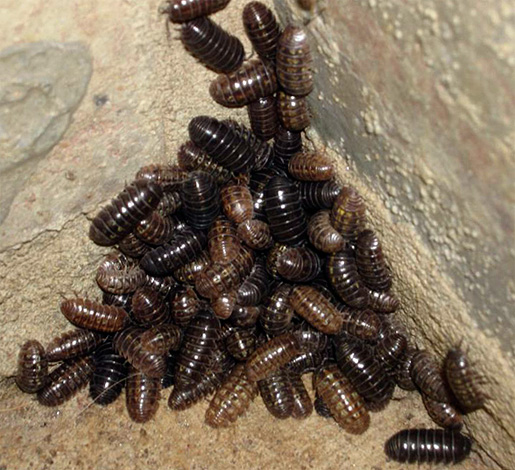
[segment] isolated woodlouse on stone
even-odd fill
[[[226,319],[230,317],[234,308],[236,304],[237,296],[236,292],[234,290],[222,293],[221,295],[211,300],[210,305],[212,310],[216,317],[220,319]]]
[[[290,175],[297,180],[302,181],[320,182],[330,180],[334,174],[334,168],[332,163],[322,153],[303,151],[296,154],[289,160],[288,169]]]
[[[310,125],[310,113],[306,98],[293,96],[280,91],[277,97],[277,111],[279,119],[283,127],[292,131],[302,131]]]
[[[365,284],[371,289],[375,291],[387,291],[391,286],[392,282],[391,273],[386,263],[382,250],[381,244],[376,234],[371,230],[368,229],[361,232],[358,236],[356,244],[356,261],[359,273]]]
[[[215,179],[211,174],[200,171],[190,172],[189,178],[183,183],[181,190],[181,196],[183,204],[185,217],[187,222],[192,228],[202,230],[209,228],[220,212],[220,202],[219,191]]]
[[[253,218],[253,201],[251,192],[247,186],[230,182],[221,188],[220,193],[223,210],[226,216],[235,223],[239,224]]]
[[[116,334],[113,340],[113,345],[116,352],[126,359],[129,363],[139,371],[150,377],[160,378],[165,374],[166,368],[166,361],[164,355],[153,354],[146,351],[142,348],[141,339],[141,334],[145,331],[143,328],[132,326]]]
[[[408,345],[402,361],[396,368],[393,372],[393,377],[397,385],[401,388],[408,391],[413,391],[417,389],[417,387],[413,381],[411,377],[411,364],[413,357],[418,350],[414,347]]]
[[[318,395],[326,405],[338,425],[348,432],[354,434],[362,434],[368,429],[370,422],[370,417],[366,408],[364,401],[346,377],[341,372],[336,364],[327,364],[320,369],[314,376],[314,384]]]
[[[276,100],[274,96],[266,96],[268,97],[263,97],[247,105],[247,110],[251,128],[254,133],[257,137],[266,141],[274,137],[277,131],[279,122],[277,113]]]
[[[117,332],[124,328],[129,321],[129,318],[126,311],[122,308],[109,305],[105,305],[88,299],[79,298],[65,299],[61,304],[60,309],[64,316],[73,324],[81,328],[89,329],[107,333]]]
[[[245,364],[241,363],[236,365],[231,373],[226,379],[211,401],[205,415],[205,423],[214,428],[222,427],[226,427],[237,420],[239,417],[245,413],[256,396],[258,392],[257,385],[248,379],[246,373]]]
[[[272,60],[275,59],[277,45],[281,32],[280,28],[272,11],[266,6],[260,2],[254,1],[249,3],[244,7],[242,15],[243,24],[245,31],[257,54],[266,59]]]
[[[173,270],[173,275],[176,280],[188,284],[195,284],[196,276],[210,265],[211,261],[207,250],[204,250],[190,262],[177,269]]]
[[[144,166],[139,169],[135,177],[135,180],[141,180],[159,185],[165,192],[172,192],[177,190],[183,180],[188,176],[186,171],[185,171],[175,164],[149,164],[151,165]]]
[[[407,429],[398,432],[387,440],[385,444],[385,452],[389,458],[399,462],[418,463],[437,463],[454,464],[462,461],[469,455],[472,443],[469,438],[457,432],[438,429]]]
[[[274,165],[282,171],[287,171],[288,169],[289,159],[302,150],[302,138],[300,132],[286,129],[280,125],[274,138]]]
[[[211,97],[220,105],[231,108],[242,107],[263,97],[269,96],[275,93],[277,89],[277,79],[273,65],[261,59],[257,58],[246,62],[237,70],[231,73],[220,75],[212,81],[209,90]]]
[[[135,230],[135,235],[146,243],[152,245],[159,245],[167,241],[171,238],[175,228],[175,226],[172,218],[163,216],[156,209],[150,216],[139,223]],[[161,200],[162,203],[165,196]]]
[[[161,388],[160,379],[146,375],[132,367],[129,372],[126,389],[126,406],[129,416],[134,422],[141,423],[147,422],[154,417],[159,407],[159,403]]]
[[[292,414],[294,406],[294,401],[293,390],[290,381],[288,371],[284,369],[281,369],[276,372],[257,382],[259,391],[262,399],[268,411],[275,417],[279,419],[288,419]]]
[[[307,231],[308,237],[312,245],[319,250],[325,253],[331,254],[343,250],[345,245],[345,241],[341,235],[330,223],[330,212],[327,210],[322,210],[313,215],[308,222]]]
[[[167,353],[171,350],[178,350],[182,340],[182,332],[178,326],[171,324],[162,324],[154,326],[142,333],[140,338],[142,349],[154,354],[163,355]]]
[[[140,287],[134,294],[132,300],[132,319],[138,324],[145,326],[156,325],[164,323],[168,320],[169,314],[168,306],[164,298],[156,291],[148,287]]]
[[[248,220],[238,225],[237,229],[237,233],[240,238],[249,248],[257,250],[263,250],[271,247],[273,243],[273,240],[270,227],[266,222],[256,219]]]
[[[201,149],[192,141],[188,141],[179,148],[177,156],[179,166],[186,171],[193,171],[198,170],[206,172],[212,175],[219,184],[224,183],[230,179],[233,175],[229,170],[214,162],[205,151]]]
[[[444,373],[433,355],[429,352],[425,350],[420,350],[415,353],[412,358],[410,373],[413,381],[421,391],[434,400],[443,403],[452,403],[452,395],[444,379]]]
[[[177,325],[182,327],[187,325],[190,321],[200,310],[200,302],[193,287],[186,285],[179,288],[175,294],[171,302],[171,320]]]
[[[24,393],[35,393],[48,383],[48,363],[43,346],[37,340],[29,340],[21,346],[18,356],[18,366],[16,378],[16,384]]]
[[[227,337],[225,340],[225,344],[228,352],[236,359],[240,361],[245,361],[254,351],[256,347],[256,335],[252,329],[234,329]]]
[[[277,272],[284,278],[289,281],[296,282],[307,282],[312,280],[318,276],[320,272],[322,263],[318,255],[306,246],[302,246],[300,247],[290,247],[278,257],[277,264]]]
[[[208,248],[212,262],[222,264],[229,264],[238,256],[241,246],[240,242],[235,229],[231,222],[223,217],[218,217],[212,224],[208,233]]]
[[[267,295],[269,290],[269,279],[266,270],[265,262],[263,258],[258,258],[254,264],[250,273],[241,284],[237,290],[237,302],[239,305],[246,306],[256,305],[260,304]]]
[[[343,318],[343,324],[342,331],[361,340],[373,342],[378,339],[382,326],[381,319],[373,312],[369,310],[358,310],[338,307],[339,310]]]
[[[348,185],[344,185],[341,190],[333,205],[331,215],[331,223],[335,229],[339,231],[346,240],[353,242],[357,240],[359,232],[363,230],[366,219],[366,206],[361,196],[354,187]]]
[[[259,346],[247,361],[246,365],[247,377],[253,381],[259,381],[272,374],[293,359],[297,355],[303,352],[296,337],[291,333],[284,333]]]
[[[454,347],[448,351],[445,361],[445,373],[449,384],[455,396],[464,412],[471,412],[484,407],[487,396],[481,391],[480,386],[484,381],[474,369],[467,357],[466,353],[459,347]]]
[[[294,419],[304,419],[311,415],[313,411],[313,404],[304,384],[301,377],[301,374],[293,372],[289,369],[288,373],[293,394],[293,399],[294,403],[291,415]]]
[[[461,414],[453,405],[446,403],[441,403],[436,401],[422,393],[422,399],[427,412],[430,418],[438,425],[445,428],[459,431],[463,426],[463,418]]]
[[[294,25],[288,25],[279,39],[276,58],[277,76],[280,84],[284,91],[290,95],[301,97],[308,95],[313,89],[312,57],[306,33],[302,28]]]
[[[378,313],[382,313],[387,314],[395,312],[399,308],[400,304],[399,299],[395,295],[390,292],[379,292],[368,290],[368,304],[369,308]]]
[[[118,243],[118,247],[121,252],[127,256],[134,258],[140,258],[146,254],[147,252],[151,250],[151,247],[138,238],[136,236],[134,233],[131,233],[125,237]]]
[[[277,336],[289,329],[294,312],[289,300],[292,289],[292,286],[288,284],[279,284],[269,297],[265,301],[260,318],[261,327],[271,336]]]
[[[230,318],[231,324],[237,327],[247,328],[255,325],[261,315],[262,311],[261,306],[246,306],[236,305]]]
[[[150,215],[157,207],[163,194],[161,187],[154,183],[141,180],[136,180],[124,189],[121,193],[99,212],[93,220],[90,227],[89,234],[90,239],[97,244],[103,246],[109,246],[117,243],[134,230],[139,223]]]
[[[52,363],[70,359],[76,357],[85,355],[93,350],[105,340],[105,336],[97,332],[79,329],[75,329],[63,333],[50,342],[46,349],[46,359]]]
[[[320,182],[300,182],[298,186],[303,207],[309,210],[331,209],[341,190],[341,186],[335,181],[331,180],[332,181]]]
[[[46,406],[57,406],[62,404],[70,399],[81,389],[86,386],[93,374],[93,362],[91,357],[77,358],[63,363],[49,374],[47,384],[37,392],[37,399],[40,404]]]
[[[125,255],[117,253],[110,253],[103,260],[97,270],[96,275],[96,282],[103,291],[115,294],[122,294],[134,292],[140,286],[145,282],[145,274],[143,270],[131,260],[128,259]]]
[[[98,404],[103,405],[107,405],[115,401],[121,393],[125,385],[125,381],[128,373],[128,366],[126,360],[114,350],[112,341],[106,341],[97,349],[93,355],[93,360],[94,372],[90,381],[89,392],[91,398]]]
[[[227,125],[213,118],[206,116],[197,116],[190,121],[188,129],[191,140],[202,149],[206,151],[215,162],[220,165],[235,173],[246,173],[251,171],[255,164],[255,154],[245,140]]]
[[[160,10],[162,14],[168,14],[169,20],[175,23],[181,23],[200,17],[210,15],[225,8],[231,0],[168,0],[166,6]]]

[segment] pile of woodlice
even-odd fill
[[[181,41],[197,59],[219,74],[209,89],[217,103],[229,107],[247,107],[252,130],[239,123],[199,115],[189,123],[190,141],[180,146],[177,165],[154,164],[141,168],[134,181],[93,219],[89,237],[100,246],[119,246],[99,266],[96,279],[104,294],[101,302],[75,297],[62,302],[61,311],[78,329],[67,331],[44,348],[36,341],[28,341],[20,350],[17,383],[24,392],[35,393],[41,405],[59,406],[89,382],[91,399],[104,406],[114,401],[125,387],[128,414],[135,422],[146,422],[156,414],[161,389],[174,385],[167,404],[174,410],[184,410],[215,391],[206,413],[206,424],[215,427],[227,426],[245,413],[258,392],[274,417],[304,419],[315,409],[323,416],[332,418],[347,432],[361,434],[369,428],[370,414],[386,408],[397,385],[406,390],[420,390],[430,417],[443,429],[402,430],[385,444],[386,453],[395,460],[459,462],[469,454],[472,441],[461,433],[462,414],[482,407],[485,397],[477,388],[477,379],[461,349],[450,350],[443,370],[430,352],[413,347],[404,328],[392,316],[400,304],[390,290],[392,281],[377,235],[367,227],[364,200],[352,186],[336,184],[332,163],[320,153],[304,149],[301,132],[310,124],[306,98],[313,88],[310,50],[304,29],[289,24],[282,32],[272,12],[260,2],[250,2],[242,12],[245,29],[257,56],[245,63],[243,45],[206,16],[224,8],[230,0],[171,0],[165,10],[171,21],[181,23]],[[302,375],[313,372],[314,405],[304,385]],[[48,363],[61,364],[48,373]]]

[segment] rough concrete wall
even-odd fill
[[[317,52],[317,92],[313,97],[314,126],[322,142],[332,149],[343,179],[354,182],[366,196],[372,225],[378,228],[397,277],[396,287],[405,305],[402,312],[419,343],[432,346],[441,354],[452,341],[463,338],[473,346],[471,353],[489,379],[488,393],[494,398],[487,409],[471,416],[466,425],[482,450],[461,468],[496,468],[489,455],[506,468],[512,468],[515,436],[513,409],[515,382],[513,369],[495,335],[485,335],[485,325],[495,334],[497,322],[485,314],[501,315],[510,303],[495,289],[510,293],[508,273],[493,281],[491,276],[509,267],[502,249],[513,250],[508,187],[513,178],[509,149],[514,86],[509,79],[513,32],[508,3],[471,1],[451,15],[452,3],[332,1],[308,24]],[[26,0],[2,10],[0,17],[0,49],[40,41],[83,44],[82,64],[92,63],[93,75],[86,77],[88,66],[73,84],[79,97],[81,80],[89,84],[80,105],[54,96],[52,89],[62,83],[43,74],[43,94],[47,119],[67,112],[69,127],[50,152],[27,151],[26,182],[17,185],[6,218],[0,226],[0,322],[3,340],[0,350],[0,375],[13,374],[18,346],[29,337],[46,343],[68,325],[57,309],[61,293],[77,291],[96,292],[92,275],[105,250],[87,241],[87,220],[131,178],[142,164],[173,158],[180,143],[186,139],[186,123],[197,114],[243,118],[245,112],[220,109],[210,100],[207,88],[213,76],[187,55],[157,13],[158,1],[84,2]],[[205,404],[175,416],[166,410],[164,399],[156,420],[142,427],[129,421],[121,401],[105,410],[90,405],[86,393],[57,410],[43,408],[5,379],[0,386],[1,438],[0,464],[10,468],[198,468],[325,468],[345,467],[397,469],[401,466],[385,462],[381,443],[401,427],[431,425],[416,394],[403,394],[383,413],[373,415],[371,430],[363,437],[350,436],[315,416],[304,422],[279,422],[268,415],[259,399],[246,418],[228,431],[214,431],[201,424]],[[233,0],[227,10],[216,15],[216,20],[243,39],[240,15],[244,0]],[[38,140],[37,132],[26,133],[11,146],[0,147],[2,162],[21,141]],[[479,301],[489,302],[481,317],[473,312]],[[292,4],[276,1],[283,17],[288,6],[297,14]],[[26,102],[10,89],[11,96]]]

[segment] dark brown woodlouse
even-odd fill
[[[246,328],[254,326],[257,322],[262,312],[261,306],[246,306],[236,305],[230,318],[230,322],[233,326],[238,327]]]
[[[226,379],[211,401],[205,415],[205,423],[214,428],[223,427],[227,427],[245,413],[258,393],[257,384],[249,380],[246,375],[245,364],[241,363],[236,365],[231,373]]]
[[[288,169],[289,159],[302,150],[302,138],[300,132],[286,129],[280,125],[274,138],[274,165],[282,171],[287,171]]]
[[[276,176],[269,181],[265,189],[265,211],[268,218],[273,237],[276,241],[290,245],[295,245],[301,243],[305,238],[307,230],[307,224],[305,214],[300,202],[300,196],[298,190],[292,181],[284,177]]]
[[[145,282],[145,273],[138,265],[124,255],[117,253],[110,253],[103,260],[97,270],[96,275],[96,282],[103,291],[115,294],[119,294],[132,293]]]
[[[108,405],[116,400],[123,390],[128,372],[128,366],[126,360],[115,351],[113,347],[112,341],[106,341],[97,349],[93,355],[93,360],[94,372],[90,381],[89,392],[90,396],[97,404],[104,405]]]
[[[378,313],[388,314],[395,312],[399,308],[400,304],[399,300],[393,293],[389,292],[379,292],[368,290],[368,303],[369,308]]]
[[[237,229],[237,233],[241,240],[250,248],[256,250],[264,250],[269,248],[272,246],[273,242],[272,234],[269,225],[264,221],[256,219],[248,220],[238,225]]]
[[[201,171],[190,172],[189,178],[183,184],[181,188],[181,197],[184,209],[185,218],[187,222],[192,228],[202,230],[209,228],[220,212],[220,197],[218,187],[214,178],[211,174]]]
[[[290,303],[297,314],[303,318],[316,329],[326,334],[337,334],[342,328],[343,318],[332,303],[314,287],[306,285],[299,285],[294,287],[290,295]]]
[[[146,218],[155,210],[159,203],[163,194],[161,187],[154,183],[141,180],[137,180],[128,186],[114,199],[98,213],[92,221],[89,232],[90,239],[95,243],[102,246],[108,246],[113,245],[119,242],[136,228],[139,223]]]
[[[133,232],[124,238],[118,243],[118,247],[121,252],[127,256],[134,258],[140,258],[149,251],[150,251],[151,247],[138,238],[136,236]]]
[[[285,332],[290,326],[294,312],[289,300],[292,289],[292,286],[288,284],[280,284],[265,301],[260,318],[260,322],[263,329],[271,336],[277,336]]]
[[[306,351],[321,352],[325,355],[329,342],[329,337],[322,332],[314,328],[308,323],[304,321],[293,328],[292,332],[296,335],[298,340],[302,347],[302,349]]]
[[[306,98],[293,96],[280,91],[277,97],[277,113],[283,127],[292,131],[302,131],[310,125],[310,112]]]
[[[243,62],[245,54],[243,45],[239,39],[226,31],[207,17],[200,17],[182,24],[181,31],[181,40],[186,50],[208,68],[219,73],[229,73],[239,68]]]
[[[254,264],[250,273],[241,284],[237,290],[237,304],[244,306],[251,306],[260,304],[267,295],[269,290],[269,280],[266,268],[264,258],[258,258]]]
[[[334,175],[334,167],[327,157],[319,153],[315,152],[302,151],[296,154],[289,160],[288,169],[290,175],[297,180],[304,181],[318,182],[331,180]]]
[[[237,237],[236,230],[230,221],[223,217],[219,217],[211,224],[208,234],[208,248],[212,262],[222,264],[229,264],[238,256],[241,246],[239,238]]]
[[[180,288],[177,291],[171,302],[171,320],[179,326],[183,327],[187,325],[190,321],[200,310],[200,302],[193,287],[185,285]]]
[[[105,340],[105,336],[97,332],[79,329],[75,329],[63,333],[51,341],[46,348],[46,359],[52,363],[70,359],[76,357],[85,355],[95,349]]]
[[[159,245],[169,240],[175,230],[174,220],[170,217],[162,216],[157,209],[148,217],[139,223],[135,230],[135,235],[146,243],[152,245]],[[160,203],[165,199],[164,195]]]
[[[294,358],[287,364],[287,368],[291,371],[295,373],[302,374],[313,372],[319,368],[326,359],[327,356],[325,352],[319,351],[309,351],[299,355]]]
[[[288,372],[293,394],[294,403],[291,415],[294,419],[305,419],[311,415],[313,411],[313,404],[304,384],[302,380],[301,374],[293,372],[290,369]]]
[[[245,361],[254,351],[256,347],[256,336],[253,329],[234,329],[227,337],[225,340],[226,347],[229,354],[239,361]]]
[[[194,260],[205,247],[207,243],[207,237],[203,231],[190,229],[182,232],[176,233],[170,242],[155,248],[148,253],[141,259],[140,266],[149,274],[155,276],[164,276],[173,273],[175,277],[179,280],[175,274],[176,270]]]
[[[331,222],[334,228],[339,231],[346,240],[353,242],[357,240],[359,232],[363,230],[366,219],[366,207],[363,199],[356,189],[346,184],[341,190],[333,205],[331,215]]]
[[[352,336],[361,340],[372,342],[378,340],[382,325],[381,319],[373,312],[369,310],[357,310],[339,306],[338,308],[343,317],[343,324],[342,331]]]
[[[321,266],[322,262],[317,254],[306,246],[302,246],[300,247],[290,247],[279,256],[277,260],[277,272],[286,280],[294,282],[308,282],[316,278],[319,274],[321,270]]]
[[[375,291],[385,291],[389,290],[392,284],[392,278],[390,270],[387,265],[384,257],[380,241],[376,234],[371,230],[368,229],[361,232],[358,237],[356,244],[356,261],[359,273],[366,286]]]
[[[169,317],[169,310],[168,305],[164,298],[157,292],[149,287],[140,287],[134,294],[132,298],[132,318],[135,323],[145,326],[158,325],[167,322]]]
[[[18,356],[18,366],[16,378],[16,384],[24,393],[34,393],[44,387],[48,381],[48,363],[43,346],[37,340],[29,340],[21,346]]]
[[[463,461],[470,453],[472,444],[471,440],[467,437],[457,432],[438,429],[407,429],[398,432],[387,440],[385,444],[385,452],[389,458],[398,462],[419,463],[429,462],[432,463],[457,463]]]
[[[413,381],[421,391],[436,401],[443,403],[452,403],[452,395],[445,381],[443,372],[434,356],[429,351],[421,350],[415,353],[412,358],[410,373]]]
[[[149,288],[156,292],[165,298],[174,293],[178,286],[178,284],[173,276],[166,276],[162,277],[152,276],[147,274],[144,286]]]
[[[132,307],[132,294],[112,294],[104,292],[102,296],[102,303],[106,305],[110,305],[123,308],[129,315]]]
[[[156,209],[155,212],[162,216],[162,217],[167,218],[172,215],[179,211],[182,207],[182,202],[180,197],[180,193],[178,191],[164,192],[164,193],[159,204]],[[175,218],[169,218],[171,226],[175,229],[176,225],[175,223],[177,219]],[[143,223],[143,221],[137,229],[141,232],[142,228],[140,228]],[[155,227],[158,225],[154,222],[150,227]],[[141,237],[144,238],[145,234]]]
[[[205,250],[200,252],[200,255],[196,256],[192,261],[173,271],[174,278],[181,282],[188,284],[195,284],[196,276],[210,265],[211,261],[207,250]]]
[[[259,138],[266,141],[274,137],[277,131],[279,123],[276,104],[276,100],[274,96],[266,96],[268,97],[263,97],[247,105],[247,110],[251,128],[255,135]]]
[[[37,399],[40,404],[46,406],[57,406],[62,404],[72,398],[77,392],[88,384],[93,374],[93,361],[91,357],[77,358],[63,363],[49,374],[47,384],[37,392]]]
[[[220,193],[223,210],[226,216],[235,223],[239,224],[253,218],[253,202],[252,195],[249,189],[246,185],[230,182],[221,188]]]
[[[320,369],[314,376],[314,384],[318,395],[326,405],[338,425],[348,432],[354,434],[362,434],[368,429],[370,422],[370,416],[365,406],[364,401],[354,388],[348,379],[341,372],[336,364],[327,364]]]
[[[220,319],[226,319],[230,317],[234,308],[236,304],[237,294],[233,289],[232,291],[222,293],[219,297],[212,299],[211,300],[210,304],[214,314]]]
[[[126,406],[129,416],[134,422],[139,423],[149,422],[155,415],[159,407],[159,403],[161,388],[161,383],[159,378],[151,377],[139,371],[132,367],[129,372],[126,389]]]
[[[458,431],[462,429],[463,425],[463,418],[461,414],[453,405],[446,403],[441,403],[436,401],[422,393],[422,399],[427,412],[430,418],[438,425],[445,428]]]
[[[195,18],[210,15],[225,8],[231,0],[168,0],[166,6],[161,11],[162,14],[168,14],[169,20],[175,23],[180,23],[191,20]]]
[[[348,246],[343,250],[333,254],[327,258],[326,269],[328,278],[333,288],[343,301],[350,306],[358,308],[367,308],[369,300],[368,291],[364,286],[357,270],[353,249]]]
[[[396,368],[393,372],[393,377],[397,385],[401,388],[408,391],[413,391],[417,389],[417,387],[413,381],[411,377],[411,364],[413,357],[417,351],[415,347],[408,345],[407,349],[405,353],[402,361]]]
[[[341,186],[336,182],[331,180],[332,181],[320,182],[299,182],[299,191],[303,207],[309,210],[331,209],[341,190]]]
[[[393,372],[393,370],[401,365],[408,345],[408,340],[404,335],[397,333],[389,333],[376,344],[374,350],[375,357],[383,366],[388,373]]]
[[[293,390],[291,385],[288,370],[282,369],[257,382],[259,391],[262,399],[268,411],[275,417],[279,419],[288,419],[292,414],[294,406],[294,401]]]
[[[322,417],[327,418],[332,418],[331,412],[320,396],[316,392],[315,397],[314,404],[314,408],[317,414]]]
[[[330,223],[330,212],[327,210],[322,210],[313,215],[308,222],[307,231],[308,237],[313,246],[322,252],[330,254],[343,250],[345,245],[345,241],[341,235]]]
[[[122,308],[109,305],[105,305],[88,299],[79,298],[65,299],[61,304],[60,309],[64,316],[73,324],[78,327],[108,333],[116,332],[121,330],[129,323],[129,317],[126,311]]]
[[[274,60],[276,53],[277,45],[281,32],[280,28],[272,11],[262,3],[257,1],[252,1],[244,7],[242,15],[243,24],[245,31],[257,54],[265,59]]]
[[[174,387],[169,397],[168,402],[169,408],[175,411],[182,411],[189,408],[199,401],[212,393],[221,386],[222,375],[221,373],[210,370],[200,378],[198,382],[191,384],[184,388]]]
[[[249,188],[253,197],[254,211],[254,218],[267,221],[264,210],[265,202],[265,198],[264,194],[266,186],[273,177],[279,174],[275,168],[266,168],[262,170],[252,172],[249,184]]]
[[[296,336],[291,333],[284,333],[259,346],[247,361],[246,366],[247,376],[250,381],[258,381],[263,379],[272,374],[292,360],[297,355],[303,352]]]
[[[290,247],[284,244],[279,243],[275,243],[269,251],[268,251],[266,259],[266,267],[268,272],[274,279],[278,281],[282,280],[282,279],[277,270],[278,262],[279,257]]]
[[[146,351],[155,354],[162,355],[167,353],[171,350],[175,351],[179,349],[182,339],[182,331],[178,326],[171,324],[163,324],[154,326],[142,333],[140,339],[142,348]]]
[[[188,173],[175,164],[149,164],[151,165],[144,166],[139,169],[135,177],[135,180],[141,180],[159,185],[163,190],[165,192],[173,192],[177,190],[183,180],[187,178]]]
[[[484,407],[487,397],[484,392],[480,389],[480,385],[485,382],[474,369],[465,352],[459,347],[454,347],[448,351],[445,361],[445,373],[450,386],[463,411],[468,413]]]
[[[306,33],[303,28],[292,25],[288,25],[279,39],[276,58],[277,76],[280,84],[284,91],[290,95],[301,97],[308,95],[313,89],[314,83],[312,69],[312,57]]]
[[[218,164],[235,173],[248,173],[254,168],[255,162],[255,154],[247,142],[226,124],[207,116],[197,116],[190,121],[188,129],[191,140],[198,146],[207,152],[212,159]]]

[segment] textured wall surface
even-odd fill
[[[266,468],[325,468],[396,469],[405,467],[386,461],[381,446],[389,435],[405,427],[432,426],[417,395],[401,393],[386,411],[372,416],[371,429],[362,437],[351,436],[316,416],[302,422],[279,422],[268,415],[259,399],[235,428],[216,432],[203,425],[204,403],[182,414],[168,412],[164,398],[156,420],[142,426],[129,421],[122,399],[105,410],[92,405],[86,393],[58,409],[46,409],[18,391],[12,381],[19,344],[32,337],[45,343],[68,326],[58,310],[60,295],[82,290],[96,296],[93,273],[106,251],[87,240],[88,219],[129,181],[142,164],[173,159],[180,143],[186,139],[186,123],[198,113],[245,119],[245,111],[217,108],[208,95],[208,85],[213,76],[183,51],[171,26],[168,32],[163,18],[158,15],[158,1],[80,2],[65,0],[28,0],[15,4],[0,0],[0,65],[15,50],[34,52],[45,45],[80,54],[74,74],[66,73],[64,53],[54,75],[23,82],[41,94],[28,93],[25,100],[13,70],[0,67],[0,182],[5,219],[0,225],[0,375],[0,468]],[[507,1],[467,0],[463,2],[346,0],[320,2],[314,14],[302,14],[293,1],[275,0],[281,18],[306,21],[316,54],[317,88],[311,99],[316,146],[326,146],[338,165],[341,179],[356,184],[367,200],[372,225],[378,230],[396,275],[396,288],[404,304],[401,312],[418,343],[443,355],[449,345],[461,339],[471,345],[470,354],[488,379],[489,407],[467,418],[467,431],[476,439],[478,451],[459,469],[515,468],[515,374],[510,356],[513,345],[513,249],[514,114],[515,8]],[[245,0],[235,0],[214,19],[244,40],[240,17]],[[13,133],[6,123],[17,99],[32,128]],[[62,132],[44,133],[43,118],[66,114]],[[37,131],[48,138],[46,146],[35,146]],[[22,70],[25,78],[38,69],[30,64]],[[29,148],[33,160],[16,157]]]

